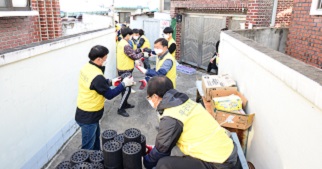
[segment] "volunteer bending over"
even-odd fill
[[[102,118],[104,110],[104,104],[105,98],[110,100],[124,91],[126,86],[132,86],[134,83],[133,78],[124,78],[122,82],[112,90],[109,86],[116,85],[120,80],[120,78],[116,78],[112,80],[105,79],[104,74],[106,59],[109,52],[107,48],[103,46],[98,45],[93,47],[90,51],[89,56],[90,62],[84,65],[80,72],[78,93],[77,102],[77,106],[75,118],[76,121],[81,128],[82,136],[82,149],[96,150],[100,150],[100,129],[99,120]]]
[[[158,111],[160,115],[160,121],[159,130],[156,138],[155,147],[144,158],[144,166],[148,169],[150,169],[156,166],[156,169],[232,169],[238,164],[237,155],[237,147],[227,135],[225,131],[205,109],[199,104],[189,99],[187,95],[174,89],[170,79],[164,76],[158,76],[150,79],[148,83],[147,92],[147,98],[150,105]],[[171,150],[176,144],[185,156],[181,157],[175,156],[170,156]]]
[[[140,89],[144,89],[146,87],[147,83],[151,77],[161,75],[166,76],[172,81],[173,87],[174,88],[176,88],[176,62],[175,60],[169,52],[168,49],[168,42],[167,40],[163,38],[158,38],[154,43],[154,50],[157,55],[156,68],[154,69],[145,69],[144,67],[140,66],[140,63],[136,62],[136,68],[144,74],[146,75],[145,79],[139,81],[143,84],[141,84]]]

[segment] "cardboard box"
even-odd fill
[[[240,129],[245,130],[249,128],[252,125],[255,114],[246,114],[234,113],[230,112],[216,111],[215,113],[215,117],[216,121],[224,127]],[[233,117],[231,122],[225,122],[230,115],[230,118]]]
[[[205,98],[208,102],[211,101],[212,97],[211,96],[211,91],[218,90],[230,90],[237,91],[236,83],[227,75],[223,75],[219,76],[215,75],[206,75],[202,76],[202,87],[204,94]]]
[[[222,125],[220,126],[231,128],[246,130],[247,129],[252,125],[255,114],[247,114],[242,110],[239,112],[235,112],[215,111],[215,107],[213,103],[211,104],[212,108],[213,113],[214,111],[214,116],[218,123]],[[228,96],[232,94],[237,95],[241,98],[242,102],[242,106],[244,110],[245,109],[248,101],[240,92],[231,90],[215,90],[211,91],[211,96],[214,97],[219,97]],[[231,117],[233,116],[232,120],[231,118],[231,123],[227,122],[226,121],[229,116]]]
[[[212,98],[217,97],[221,97],[228,96],[233,94],[238,96],[240,97],[242,101],[242,105],[243,109],[245,109],[248,101],[241,93],[236,90],[212,90],[211,92],[211,96]]]

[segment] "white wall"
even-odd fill
[[[23,168],[34,169],[41,168],[57,151],[68,138],[74,133],[78,126],[75,123],[74,119],[78,86],[78,78],[81,67],[89,61],[88,54],[91,47],[98,44],[106,46],[110,51],[106,73],[107,72],[106,76],[113,77],[116,75],[115,45],[115,38],[114,29],[109,29],[49,43],[34,47],[1,55],[0,62],[0,114],[1,118],[0,129],[1,139],[0,150],[0,168],[13,169]]]
[[[136,16],[134,21],[133,17],[131,17],[130,22],[130,28],[132,29],[136,28],[137,29],[144,29],[143,25],[143,21],[148,19],[150,18],[146,15],[141,15],[143,16]]]
[[[242,39],[248,44],[256,46],[255,42],[245,40],[245,38],[232,32],[221,33],[219,73],[230,73],[237,82],[239,89],[246,97],[249,100],[247,108],[247,113],[255,113],[255,119],[249,136],[247,152],[247,160],[253,163],[257,169],[306,169],[321,168],[322,164],[321,156],[322,148],[322,86],[316,82],[289,67],[299,68],[307,73],[312,72],[311,76],[322,77],[322,71],[307,65],[281,53],[259,46],[255,49],[241,42]],[[266,55],[271,53],[273,57]],[[284,62],[287,66],[281,63],[280,61]],[[233,37],[238,37],[239,40]]]

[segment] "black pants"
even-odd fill
[[[119,107],[119,109],[123,109],[128,103],[127,101],[131,93],[131,87],[127,87],[126,86],[125,91],[122,92],[122,96],[121,101]],[[118,72],[119,77],[120,76],[125,73],[129,73],[127,72]],[[132,73],[131,71],[130,73]]]
[[[228,159],[222,164],[213,163],[207,162],[188,156],[181,157],[171,156],[165,157],[160,159],[156,167],[156,169],[239,169],[240,167],[240,163],[238,159],[237,148],[235,144],[234,145],[234,149],[232,153]]]
[[[216,64],[216,59],[214,59],[213,63],[210,63],[210,61],[207,68],[207,72],[210,73],[210,72],[213,68],[216,72],[217,75],[218,73],[218,68]]]
[[[150,66],[149,59],[147,56],[146,59],[145,57],[143,63],[144,65],[145,70],[146,69],[150,69]]]

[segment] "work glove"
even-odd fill
[[[135,60],[135,66],[143,66],[143,62],[142,64],[141,60]]]
[[[147,152],[145,153],[148,154],[151,152],[151,151],[153,147],[154,146],[148,145],[146,145]]]
[[[144,67],[140,66],[135,66],[138,70],[144,74],[146,74],[147,71]]]
[[[112,85],[114,86],[118,86],[121,82],[122,78],[121,80],[121,77],[117,77],[117,78],[112,79]]]
[[[147,83],[148,82],[144,79],[139,81],[140,82],[141,82],[140,88],[138,89],[142,90],[146,87]]]
[[[143,52],[145,58],[148,58],[150,55],[148,52]],[[143,59],[144,59],[144,58],[143,57]]]
[[[124,83],[125,87],[127,87],[135,85],[135,83],[133,77],[125,77],[122,82]]]

